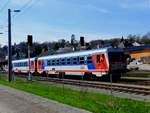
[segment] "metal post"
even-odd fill
[[[31,69],[30,56],[30,45],[28,43],[28,61],[29,69],[28,80],[32,80],[32,77],[30,69]]]
[[[111,96],[113,91],[112,86],[112,73],[110,73],[110,77],[111,87]]]
[[[12,75],[12,53],[11,40],[11,9],[8,9],[8,78],[9,82],[11,82],[13,78]]]

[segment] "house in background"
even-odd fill
[[[127,48],[125,48],[125,54],[129,55],[131,59],[140,60],[145,64],[150,64],[150,45],[145,45],[147,46],[135,46]]]

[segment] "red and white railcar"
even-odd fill
[[[72,75],[88,77],[106,77],[106,79],[111,72],[116,78],[121,76],[120,75],[120,73],[126,70],[126,61],[125,56],[123,52],[123,49],[115,48],[102,48],[104,49],[86,50],[85,50],[77,52],[68,53],[51,55],[37,58],[32,58],[31,61],[31,71],[32,73],[36,72],[36,73],[48,75],[53,74],[63,74],[67,76]],[[14,72],[29,72],[28,59],[23,59],[25,60],[21,60],[13,61],[13,68]],[[18,63],[25,63],[26,61],[27,65],[24,66],[26,67],[22,67],[15,64]],[[120,76],[117,76],[115,75],[119,75]]]

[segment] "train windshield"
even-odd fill
[[[108,53],[109,61],[112,62],[125,62],[126,60],[125,56],[123,52],[110,52]]]

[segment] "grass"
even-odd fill
[[[93,93],[87,92],[87,89],[85,88],[81,88],[81,91],[74,90],[72,89],[59,86],[57,86],[39,82],[37,81],[33,81],[31,82],[18,79],[14,82],[10,83],[5,79],[7,78],[0,78],[0,84],[6,85],[17,89],[21,90],[38,95],[49,99],[55,100],[62,103],[68,104],[72,106],[88,110],[95,113],[150,113],[150,103],[148,102],[139,101],[128,99],[115,97],[111,97],[111,96],[98,93]]]
[[[123,74],[123,76],[132,77],[146,77],[150,76],[150,71],[147,71],[138,70],[134,71],[130,71],[125,74]]]

